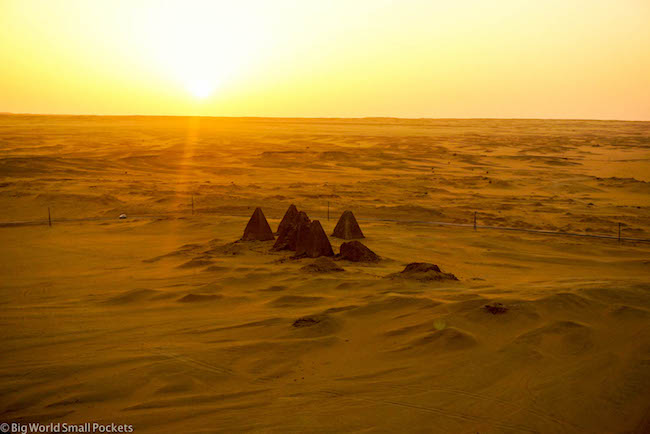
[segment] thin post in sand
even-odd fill
[[[50,207],[48,207],[48,224],[50,228],[52,225],[51,218]],[[619,237],[620,239],[620,236]]]
[[[194,197],[192,193],[191,198],[191,214],[194,215]]]
[[[474,215],[474,219],[473,228],[475,232],[477,229],[477,213],[475,210]]]
[[[327,205],[327,219],[329,222],[330,218],[330,214],[329,210],[330,206],[330,202],[328,200]]]
[[[618,225],[618,241],[620,244],[621,240],[621,222],[619,222]]]

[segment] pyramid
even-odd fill
[[[287,210],[277,229],[276,234],[280,234],[283,230],[291,225],[294,219],[298,213],[296,206],[292,204]]]
[[[305,256],[313,258],[324,256],[335,256],[328,238],[319,221],[315,220],[308,225],[310,226],[302,225],[299,228],[296,249],[296,256]]]
[[[274,236],[261,208],[256,208],[245,229],[242,241],[261,241],[274,240]]]
[[[334,237],[343,239],[347,240],[361,238],[365,238],[356,220],[356,219],[351,211],[345,211],[341,216],[336,226],[332,235]]]
[[[309,227],[311,222],[307,214],[301,211],[296,214],[292,220],[288,224],[281,228],[276,241],[273,247],[273,250],[290,250],[295,251],[296,249],[299,231]]]

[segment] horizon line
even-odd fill
[[[650,119],[645,120],[637,119],[608,119],[586,118],[570,118],[516,117],[413,117],[388,116],[351,116],[347,117],[343,116],[242,116],[220,115],[181,115],[159,114],[86,114],[64,113],[41,113],[19,112],[0,112],[0,116],[49,116],[72,117],[161,117],[188,118],[204,118],[227,119],[277,119],[332,120],[363,120],[382,119],[405,120],[495,120],[564,121],[585,121],[608,122],[650,122]]]

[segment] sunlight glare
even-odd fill
[[[204,99],[211,95],[214,91],[215,85],[209,81],[196,79],[198,80],[189,81],[186,83],[186,87],[189,92],[199,99]]]
[[[144,49],[171,79],[177,82],[193,96],[200,99],[208,98],[219,85],[232,79],[250,62],[253,55],[260,50],[261,37],[263,26],[255,20],[242,4],[217,1],[169,1],[151,4],[143,10],[139,22],[143,33]]]

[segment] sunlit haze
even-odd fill
[[[622,119],[650,120],[650,4],[647,0],[499,1],[282,1],[72,1],[0,0],[0,112],[26,113],[207,115],[214,116],[317,116],[356,117],[363,116]]]

